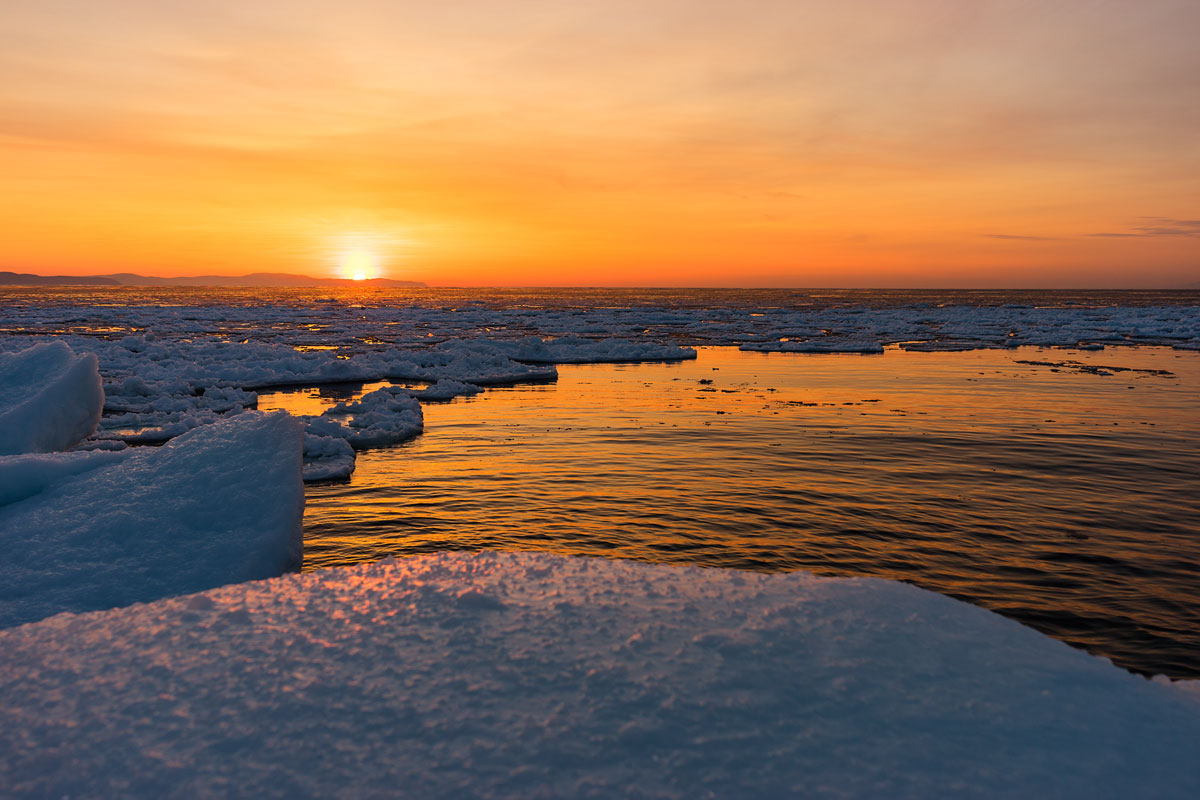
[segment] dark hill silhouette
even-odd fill
[[[216,276],[164,277],[144,276],[132,273],[116,273],[92,276],[44,276],[25,273],[0,272],[0,285],[55,286],[162,286],[199,287],[197,286],[280,288],[295,287],[338,287],[361,286],[391,288],[414,287],[426,287],[425,283],[417,281],[408,281],[379,278],[356,281],[332,278],[316,278],[304,275],[281,273],[255,273],[239,276]]]

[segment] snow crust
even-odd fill
[[[532,554],[456,553],[288,576],[101,613],[61,616],[0,633],[0,782],[11,797],[79,796],[734,797],[1200,797],[1200,702],[1175,687],[1144,680],[990,612],[900,583],[869,579],[824,579],[801,573],[766,575]]]
[[[0,458],[0,609],[0,628],[32,621],[60,612],[110,608],[242,581],[276,576],[301,564],[301,519],[305,500],[301,480],[302,433],[300,424],[288,415],[246,412],[184,434],[159,448]]]
[[[76,355],[66,343],[57,341],[38,343],[26,349],[10,353],[0,352],[0,455],[50,452],[66,449],[93,433],[100,418],[104,400],[96,355],[88,353]]]

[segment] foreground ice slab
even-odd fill
[[[1200,797],[1200,703],[1178,688],[1146,681],[987,611],[900,583],[669,567],[533,554],[459,553],[296,575],[96,614],[67,615],[0,633],[0,782],[12,796],[679,797]]]
[[[104,398],[96,355],[88,353],[76,355],[66,343],[51,340],[14,353],[0,353],[0,455],[50,452],[65,449],[88,436],[96,429],[104,404]]]
[[[303,488],[301,482],[302,424],[287,415],[247,412],[182,435],[160,448],[142,448],[116,453],[88,453],[0,458],[0,479],[7,473],[27,476],[0,495],[9,500],[0,509],[0,628],[37,620],[58,612],[101,609],[201,590],[228,583],[275,576],[300,565]]]

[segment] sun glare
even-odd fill
[[[365,248],[354,248],[342,252],[339,257],[339,272],[342,277],[357,281],[361,281],[379,276],[379,267],[378,258],[374,252]]]

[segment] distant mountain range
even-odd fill
[[[426,287],[425,283],[417,281],[407,281],[379,278],[358,281],[332,278],[316,278],[304,275],[280,273],[256,273],[240,276],[199,276],[170,278],[147,276],[130,273],[119,273],[91,276],[44,276],[31,274],[0,271],[0,285],[55,286],[157,286],[196,287],[200,286],[277,288],[298,287],[348,287],[355,286],[395,288],[408,287]]]

